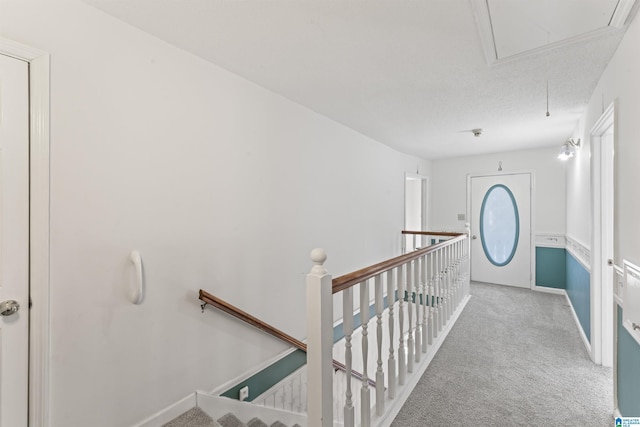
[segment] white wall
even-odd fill
[[[580,121],[575,135],[589,142],[590,131],[604,111],[612,102],[616,101],[615,136],[616,141],[614,162],[615,176],[615,257],[618,264],[625,258],[635,263],[640,264],[640,225],[638,214],[640,210],[640,152],[638,118],[640,114],[640,58],[637,51],[640,44],[640,22],[636,16],[602,76]],[[590,215],[589,157],[590,149],[588,145],[580,154],[584,156],[586,160],[574,164],[575,170],[569,172],[566,183],[578,193],[575,198],[582,201],[567,212],[569,219],[578,214],[582,216]],[[572,228],[571,233],[579,236],[591,236],[591,223],[581,223]]]
[[[53,426],[129,426],[198,389],[210,390],[283,351],[287,347],[212,310],[201,315],[196,291],[202,287],[299,338],[304,338],[304,276],[310,270],[309,251],[316,246],[324,247],[330,256],[326,266],[335,276],[400,253],[405,171],[429,171],[429,163],[404,155],[120,22],[78,1],[4,1],[0,6],[0,35],[52,53],[51,98],[51,352],[51,417]],[[129,304],[125,290],[132,271],[127,256],[135,248],[142,253],[149,292],[141,306]]]
[[[432,161],[430,228],[434,230],[464,230],[464,221],[458,221],[457,214],[466,213],[466,196],[467,174],[497,172],[500,161],[504,172],[512,171],[531,170],[535,171],[535,221],[537,233],[565,233],[565,164],[556,159],[562,140],[557,147],[511,152],[436,160]]]
[[[566,224],[568,236],[577,241],[587,248],[591,248],[592,230],[591,187],[591,146],[589,138],[577,133],[573,136],[575,140],[581,138],[581,148],[577,150],[573,158],[566,161],[567,165],[566,189],[567,201],[567,217]],[[585,123],[583,118],[580,123]]]

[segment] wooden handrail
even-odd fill
[[[306,352],[307,346],[301,341],[260,320],[227,302],[201,289],[199,292],[199,299],[207,304],[211,305],[240,320],[241,320],[261,330],[266,333],[275,337],[301,350]]]
[[[402,234],[417,235],[439,236],[443,236],[456,237],[461,235],[465,233],[454,232],[424,231],[414,231],[402,230],[401,232]]]
[[[209,305],[213,306],[230,315],[255,327],[270,335],[271,335],[281,340],[306,353],[307,353],[307,345],[301,341],[295,338],[238,308],[227,302],[201,289],[199,290],[199,299]],[[333,360],[333,367],[346,373],[346,366],[339,361]],[[363,377],[359,372],[352,370],[352,375],[362,381]],[[375,386],[375,382],[370,379],[368,381],[370,385]]]
[[[340,292],[364,281],[386,271],[404,264],[410,261],[448,246],[456,242],[466,239],[467,235],[464,233],[450,233],[455,236],[448,240],[410,252],[370,266],[333,279],[332,282],[332,291],[334,294]]]

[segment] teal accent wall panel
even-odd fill
[[[238,400],[239,396],[239,390],[245,386],[249,386],[249,396],[247,401],[252,401],[257,397],[291,374],[301,367],[306,364],[306,353],[300,350],[296,350],[273,364],[221,394],[222,396]]]
[[[536,247],[536,286],[546,287],[560,289],[566,289],[566,281],[567,277],[566,270],[566,252],[564,248]]]
[[[566,290],[584,333],[590,343],[590,273],[566,250]]]
[[[640,346],[622,324],[622,310],[618,305],[617,312],[618,341],[617,344],[617,384],[618,406],[623,417],[640,417]]]

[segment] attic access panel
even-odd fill
[[[489,64],[574,42],[600,34],[623,26],[636,0],[516,0],[472,0],[487,59]]]

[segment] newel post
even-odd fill
[[[314,264],[307,278],[307,389],[308,427],[328,427],[333,426],[333,357],[332,353],[333,345],[333,309],[332,278],[327,272],[323,265],[327,257],[324,249],[314,249],[311,253],[311,259]]]

